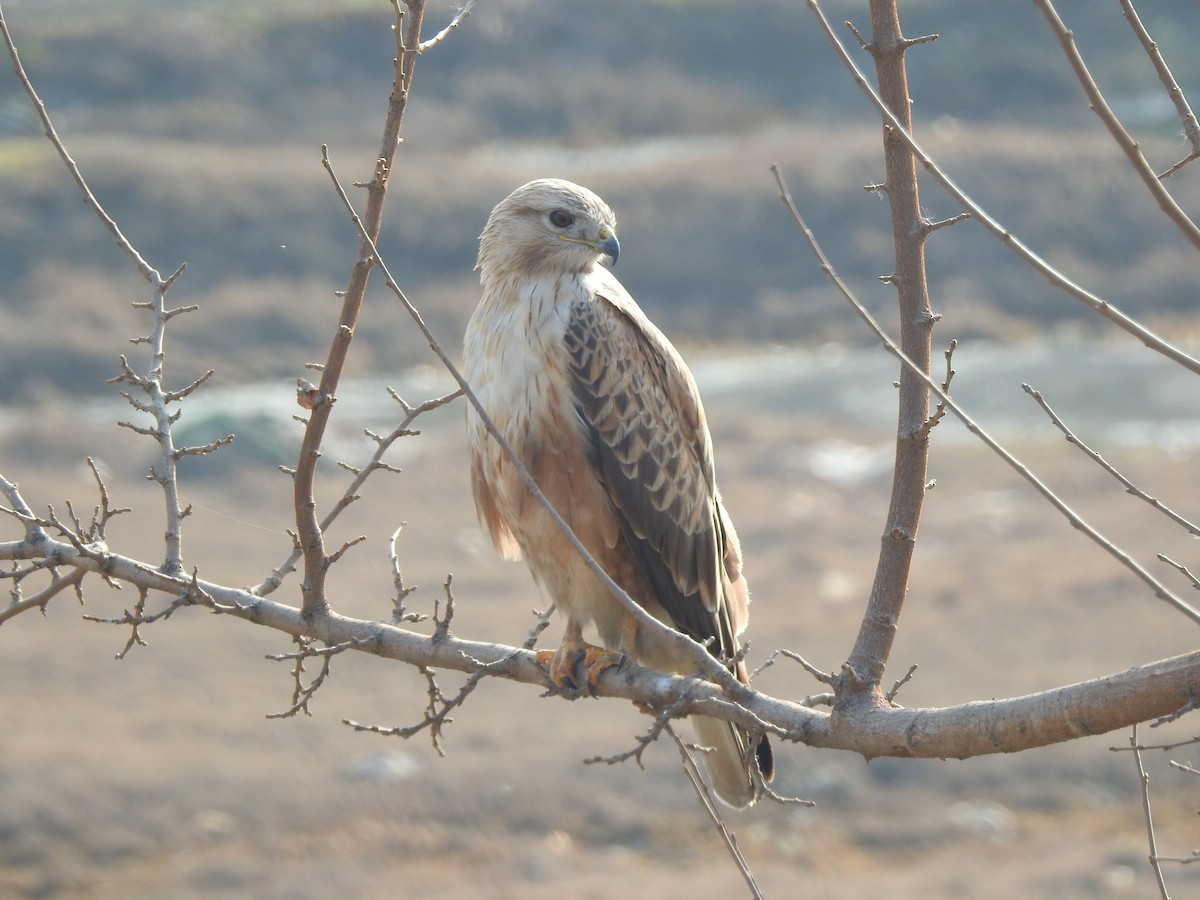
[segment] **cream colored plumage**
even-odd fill
[[[540,179],[520,187],[494,209],[480,238],[481,301],[470,320],[465,337],[465,374],[485,409],[556,509],[607,573],[650,615],[704,643],[722,660],[731,659],[747,622],[749,601],[739,543],[716,486],[711,441],[695,382],[677,351],[600,261],[618,254],[614,213],[588,189],[559,179]],[[594,622],[604,646],[659,670],[693,674],[690,662],[649,629],[638,629],[536,501],[472,408],[467,408],[472,484],[479,517],[500,552],[510,558],[524,557],[540,586],[567,618],[564,638],[550,671],[555,679],[568,684],[584,645],[581,629]],[[772,775],[771,750],[763,737],[748,751],[746,733],[720,720],[697,718],[695,723],[717,795],[730,806],[743,807],[757,799],[760,778]],[[744,663],[734,669],[747,682]]]

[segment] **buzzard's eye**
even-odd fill
[[[573,224],[575,218],[568,212],[561,209],[556,209],[549,213],[549,221],[555,228],[564,229]]]

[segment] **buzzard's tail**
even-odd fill
[[[761,792],[761,782],[770,780],[773,775],[773,753],[766,737],[760,736],[752,754],[746,754],[748,736],[739,728],[723,720],[696,716],[693,720],[700,745],[707,749],[703,756],[716,795],[724,804],[737,809],[747,808],[757,800]]]

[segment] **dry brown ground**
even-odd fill
[[[484,897],[739,896],[746,891],[681,775],[671,746],[650,752],[646,769],[583,765],[584,758],[626,750],[648,720],[620,702],[540,700],[527,686],[485,683],[449,727],[441,759],[423,736],[407,743],[354,733],[340,719],[403,725],[421,718],[425,686],[411,670],[370,657],[339,656],[309,718],[266,720],[291,702],[287,666],[263,657],[290,649],[285,636],[191,609],[145,631],[148,644],[115,663],[125,631],[84,621],[70,598],[59,598],[43,618],[31,613],[0,626],[0,895],[40,897]],[[1153,896],[1132,759],[1107,749],[1128,739],[1116,734],[1012,757],[955,762],[874,760],[792,746],[780,749],[778,789],[818,800],[815,810],[764,805],[729,818],[767,896],[934,898]],[[1015,695],[1107,673],[1194,648],[1193,631],[1054,515],[992,457],[969,443],[935,443],[932,492],[918,550],[918,567],[892,663],[897,678],[914,661],[922,667],[900,698],[913,707]],[[724,403],[712,411],[725,492],[747,548],[754,591],[754,662],[776,647],[791,647],[822,667],[836,668],[849,649],[870,578],[886,499],[884,475],[846,487],[819,481],[805,469],[811,448],[834,437],[868,449],[886,447],[887,433],[818,420],[793,421]],[[499,562],[481,540],[464,486],[459,407],[442,411],[397,455],[405,474],[378,478],[335,536],[371,535],[337,569],[333,602],[347,614],[382,618],[391,608],[386,536],[405,519],[401,553],[416,607],[428,612],[448,571],[454,573],[458,634],[519,644],[540,604],[522,566]],[[116,500],[139,510],[112,525],[112,546],[154,560],[161,526],[155,492],[141,481],[145,452],[130,435],[42,410],[24,437],[0,441],[0,458],[34,503],[93,502],[80,454],[93,446],[111,472]],[[190,481],[187,557],[207,578],[256,583],[288,550],[287,480],[264,465],[247,474]],[[1030,461],[1101,526],[1150,559],[1160,549],[1186,562],[1194,544],[1143,512],[1093,467],[1048,434],[1019,442]],[[1163,852],[1185,853],[1197,844],[1197,785],[1151,757]],[[1119,459],[1147,488],[1188,510],[1200,506],[1194,458],[1127,451]],[[763,691],[797,697],[818,689],[796,666],[779,664],[761,675]],[[86,613],[115,616],[135,598],[92,583]],[[1200,885],[1188,868],[1168,870],[1177,897]]]

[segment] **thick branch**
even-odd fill
[[[595,696],[626,699],[642,707],[661,709],[673,706],[682,715],[700,714],[734,721],[753,731],[766,731],[817,747],[850,750],[868,757],[966,758],[986,754],[1014,752],[1112,730],[1177,713],[1200,695],[1200,651],[1077,684],[1006,700],[980,701],[946,708],[912,709],[858,706],[828,713],[745,689],[737,704],[729,701],[719,686],[706,681],[654,672],[629,662],[602,675]],[[51,559],[56,565],[103,573],[107,577],[175,597],[193,596],[207,608],[289,634],[315,638],[330,646],[351,643],[352,649],[410,664],[472,673],[485,664],[493,676],[544,687],[547,680],[532,651],[502,645],[462,640],[451,635],[427,636],[387,624],[328,614],[314,617],[299,609],[236,589],[185,576],[172,576],[131,558],[105,552],[85,554],[69,543],[50,540],[35,548],[23,541],[0,543],[0,559]]]
[[[898,425],[891,497],[869,603],[843,673],[839,703],[867,693],[874,702],[881,703],[879,687],[892,646],[906,593],[924,497],[928,458],[929,393],[924,383],[907,367],[900,368]],[[910,149],[894,134],[895,128],[884,127],[883,135],[887,196],[890,205],[896,267],[890,279],[897,289],[901,328],[900,344],[906,357],[925,373],[929,372],[933,317],[928,294],[923,247],[925,224],[920,209],[915,160]],[[870,50],[875,60],[882,97],[906,131],[912,130],[904,58],[907,43],[900,29],[895,3],[871,0],[872,42]]]

